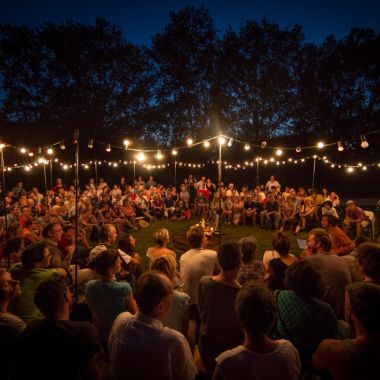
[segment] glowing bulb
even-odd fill
[[[347,170],[350,174],[351,173],[354,171],[354,168],[352,167],[348,167]]]
[[[23,155],[24,154],[26,153],[26,149],[25,148],[21,148],[20,151]]]
[[[233,138],[230,138],[228,144],[227,144],[230,148],[232,146]]]
[[[111,151],[111,147],[110,144],[107,144],[106,147],[106,151],[109,152]]]
[[[60,148],[61,150],[65,150],[65,146],[64,142],[61,142],[60,144]]]
[[[276,154],[277,156],[281,156],[283,153],[282,149],[277,149]]]
[[[325,146],[323,142],[318,142],[317,144],[317,148],[320,149],[321,149]]]
[[[266,141],[262,141],[261,146],[262,150],[263,149],[267,146],[267,142]]]
[[[137,156],[137,160],[139,161],[143,161],[145,160],[145,156],[143,152],[141,151]]]
[[[4,143],[0,143],[0,149],[1,151],[4,147],[5,149],[5,144]]]
[[[89,167],[86,163],[84,166],[84,169],[88,169]]]
[[[126,149],[127,149],[130,143],[130,141],[126,139],[123,141],[123,143],[124,145]]]
[[[204,143],[204,147],[208,148],[210,145],[209,141],[205,141]]]
[[[54,154],[53,153],[53,149],[52,148],[48,148],[47,150],[47,154],[50,155]]]
[[[88,149],[92,149],[93,147],[93,139],[90,139],[88,143]]]
[[[33,152],[29,152],[28,155],[28,156],[33,157],[34,155],[34,153]]]
[[[64,170],[68,170],[68,168],[69,168],[67,164],[64,164],[63,167]]]
[[[156,157],[159,161],[160,160],[164,157],[163,156],[161,153],[162,152],[158,150],[157,155],[156,153]]]
[[[25,171],[29,171],[32,169],[28,166],[25,166],[24,170],[25,168]]]
[[[190,146],[193,144],[193,140],[190,138],[188,138],[187,141],[187,145]]]
[[[361,136],[361,147],[364,149],[368,148],[369,144],[367,141],[365,136]]]
[[[222,136],[221,135],[218,139],[218,141],[220,145],[224,145],[225,143],[225,138]]]
[[[363,165],[362,170],[366,171],[364,170],[367,170],[367,168],[368,167],[364,166]]]
[[[178,151],[175,149],[172,150],[172,155],[175,156],[178,154]]]
[[[343,141],[338,141],[338,148],[337,148],[339,152],[342,152],[344,150],[344,146],[342,142]]]
[[[302,149],[299,145],[296,149],[296,152],[299,153],[300,153]]]
[[[250,147],[247,143],[244,147],[244,148],[246,151],[250,150]]]

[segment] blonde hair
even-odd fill
[[[169,254],[166,254],[161,256],[155,260],[153,262],[151,269],[162,273],[168,277],[171,282],[174,278],[176,274],[176,260],[173,256]]]
[[[153,237],[155,241],[160,247],[164,246],[165,242],[169,242],[170,239],[169,232],[167,229],[160,229],[156,231],[155,231],[153,235]]]

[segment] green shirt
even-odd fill
[[[20,285],[22,292],[21,296],[11,302],[9,309],[12,313],[18,316],[28,324],[36,319],[42,319],[42,314],[36,306],[34,302],[34,294],[40,283],[50,278],[55,274],[61,273],[55,269],[36,268],[28,269],[24,269],[21,263],[16,263],[11,267],[9,271],[11,274],[13,279],[20,281]]]

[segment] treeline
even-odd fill
[[[284,29],[265,19],[260,22],[248,21],[237,31],[229,29],[219,34],[207,9],[187,7],[177,13],[171,13],[169,23],[158,33],[153,36],[151,47],[133,45],[123,34],[120,27],[103,19],[97,19],[93,26],[70,21],[60,24],[46,23],[37,28],[0,24],[0,69],[1,91],[0,135],[22,137],[26,142],[42,144],[66,138],[74,128],[79,128],[81,135],[111,142],[123,136],[164,146],[182,143],[188,135],[198,139],[213,136],[220,131],[245,141],[259,142],[263,139],[285,136],[300,140],[323,135],[325,139],[348,139],[380,127],[380,36],[371,29],[354,29],[341,41],[330,35],[320,46],[306,42],[300,24]]]

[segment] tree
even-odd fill
[[[303,32],[300,26],[296,25],[291,29],[281,30],[279,26],[264,19],[261,23],[250,21],[243,25],[238,34],[231,30],[227,31],[222,42],[222,53],[218,67],[220,87],[224,92],[225,106],[224,113],[233,133],[252,141],[256,142],[263,138],[267,138],[287,133],[292,133],[297,102],[297,73],[296,68],[299,64],[302,51]]]
[[[202,8],[187,7],[177,13],[170,13],[170,22],[162,31],[154,36],[151,53],[155,66],[156,81],[154,106],[158,123],[152,122],[156,135],[167,141],[174,143],[182,142],[186,136],[199,137],[205,137],[210,134],[213,127],[212,109],[213,101],[211,96],[215,69],[215,61],[217,46],[216,32],[213,21],[206,10]]]
[[[79,24],[70,21],[60,25],[46,23],[36,29],[6,25],[0,27],[1,55],[0,71],[3,78],[3,86],[6,95],[3,110],[8,121],[20,124],[33,133],[33,137],[36,141],[47,143],[52,141],[52,134],[57,138],[65,137],[75,128],[80,129],[82,134],[97,138],[109,138],[126,134],[138,137],[144,111],[149,101],[151,81],[149,61],[143,49],[125,41],[120,28],[102,19],[97,19],[95,26]]]

